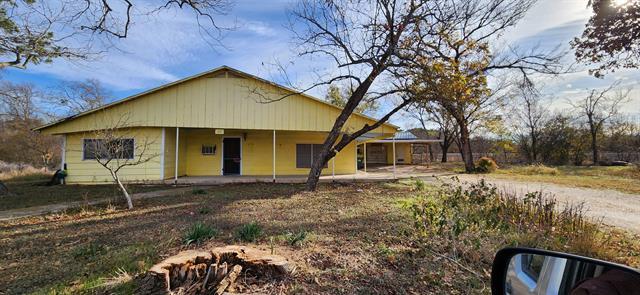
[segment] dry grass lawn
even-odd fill
[[[420,247],[413,234],[413,225],[408,212],[399,204],[412,194],[412,186],[393,183],[386,184],[322,185],[316,193],[301,192],[301,185],[246,184],[212,187],[204,191],[194,191],[175,196],[138,201],[134,210],[96,208],[63,214],[24,219],[0,224],[0,284],[6,294],[40,293],[45,294],[80,294],[103,293],[130,294],[135,287],[126,274],[134,275],[169,255],[185,249],[183,238],[188,228],[198,221],[214,227],[221,233],[215,239],[189,248],[239,243],[235,233],[241,225],[256,222],[263,227],[263,234],[252,246],[286,256],[296,264],[298,270],[293,277],[270,286],[266,291],[272,294],[444,294],[489,293],[488,285],[490,261],[486,259],[473,262],[449,259],[436,251]],[[622,236],[617,255],[622,262],[638,261],[639,249],[624,244],[627,238]],[[309,232],[302,245],[290,246],[285,237],[288,232]]]
[[[545,167],[545,169],[540,169],[535,166],[514,166],[503,169],[499,169],[496,173],[489,175],[492,177],[522,181],[545,182],[568,186],[572,186],[599,189],[609,189],[629,193],[640,194],[640,171],[638,168],[629,166],[625,167],[583,166],[571,166]]]
[[[102,185],[65,185],[45,186],[49,179],[50,175],[38,174],[33,174],[25,176],[16,177],[3,181],[12,195],[0,197],[0,210],[7,210],[78,201],[88,201],[100,199],[112,199],[114,203],[124,200],[116,186],[110,184]],[[129,193],[137,193],[157,190],[166,188],[166,186],[156,185],[128,185]]]

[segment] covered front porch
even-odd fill
[[[327,136],[327,132],[272,130],[252,130],[197,128],[173,128],[165,127],[162,133],[162,179],[166,182],[180,183],[221,182],[258,182],[262,181],[275,182],[303,182],[320,147]],[[346,147],[335,156],[322,171],[323,178],[339,179],[352,178],[347,175],[357,175],[356,150],[355,142]]]

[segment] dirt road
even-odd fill
[[[501,179],[484,178],[489,182],[501,189],[521,194],[532,191],[541,191],[545,193],[553,194],[559,202],[575,204],[583,203],[587,210],[586,214],[591,217],[596,218],[601,218],[605,224],[626,229],[638,234],[640,234],[640,195],[636,194],[632,194],[611,190],[603,190],[584,188],[562,186],[554,184],[534,182],[524,182]],[[461,181],[477,181],[484,176],[479,175],[457,175]],[[433,180],[433,178],[425,180]]]

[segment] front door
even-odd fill
[[[241,169],[241,138],[223,138],[223,175],[240,175]]]

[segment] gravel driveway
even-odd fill
[[[605,224],[626,229],[638,234],[640,234],[640,195],[636,194],[632,194],[611,190],[603,190],[584,188],[562,186],[554,184],[535,182],[525,182],[500,179],[493,179],[485,177],[486,181],[495,185],[500,189],[517,193],[524,193],[532,191],[541,191],[545,193],[553,194],[559,202],[576,204],[583,203],[587,210],[586,214],[591,217],[597,218],[601,218]],[[479,175],[457,175],[461,181],[474,182],[484,177]],[[432,178],[424,180],[435,180]]]

